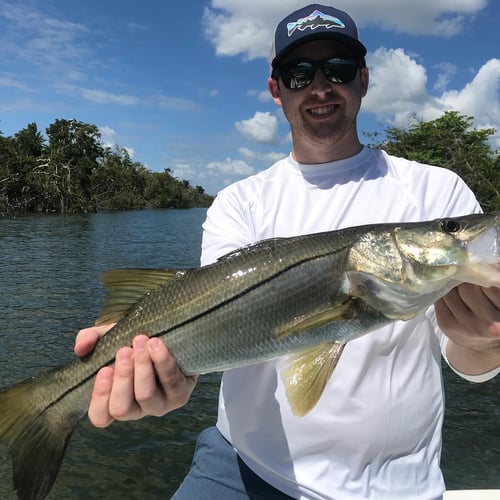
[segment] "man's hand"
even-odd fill
[[[195,386],[197,377],[185,377],[163,342],[157,338],[150,338],[145,335],[139,335],[134,338],[132,347],[121,348],[116,354],[114,366],[103,367],[97,374],[88,413],[90,421],[97,427],[106,427],[116,420],[136,420],[148,415],[161,416],[186,404]],[[78,333],[74,349],[77,356],[83,356],[91,352],[100,337],[104,335],[113,325],[85,328]]]
[[[447,350],[448,359],[455,369],[463,373],[472,375],[481,374],[492,370],[500,366],[500,288],[492,287],[486,288],[471,284],[463,283],[452,290],[435,304],[436,315],[439,326],[449,339]]]

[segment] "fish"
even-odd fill
[[[116,323],[87,356],[75,359],[67,365],[44,372],[0,391],[0,442],[6,445],[12,458],[13,490],[21,500],[46,499],[55,481],[73,430],[87,412],[96,375],[99,369],[114,362],[115,354],[121,347],[130,345],[138,332],[162,339],[185,375],[196,375],[250,365],[287,355],[282,374],[289,403],[296,416],[303,416],[312,411],[334,371],[346,343],[394,321],[411,319],[425,310],[461,281],[489,287],[500,285],[500,212],[416,222],[373,224],[293,237],[267,239],[231,252],[210,265],[189,269],[115,269],[103,273],[101,279],[108,292],[96,325]]]

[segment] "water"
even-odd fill
[[[3,292],[0,296],[0,376],[4,386],[47,368],[64,364],[71,359],[75,333],[81,328],[93,324],[105,294],[99,283],[99,274],[105,270],[118,267],[192,267],[198,265],[201,239],[201,224],[205,216],[205,209],[153,210],[68,216],[30,216],[0,220],[0,280]],[[196,437],[201,430],[215,422],[219,375],[202,376],[187,407],[161,418],[150,418],[130,423],[115,423],[106,430],[95,429],[86,420],[79,425],[71,441],[57,481],[50,495],[50,499],[146,499],[169,498],[188,469]],[[470,384],[460,380],[446,368],[447,415],[444,436],[443,467],[449,488],[500,488],[500,410],[498,402],[500,379],[483,384]],[[3,448],[0,457],[0,499],[13,498],[10,483],[10,460]]]

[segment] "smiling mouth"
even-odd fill
[[[336,110],[338,106],[336,105],[329,105],[327,106],[317,107],[309,109],[309,113],[315,116],[321,117],[332,113]]]

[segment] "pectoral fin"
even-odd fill
[[[275,331],[276,340],[286,336],[316,328],[341,320],[345,320],[351,318],[353,314],[352,302],[349,300],[325,310],[318,311],[310,315],[296,318]]]
[[[314,408],[321,396],[327,383],[333,372],[343,351],[345,343],[325,343],[310,349],[291,355],[282,372],[284,382],[287,396],[289,403],[294,414],[298,416],[304,416]]]
[[[108,292],[105,302],[100,312],[100,315],[96,322],[96,325],[102,325],[116,322],[123,318],[133,305],[144,295],[148,292],[158,287],[163,285],[170,280],[183,275],[185,271],[173,269],[115,269],[102,273],[101,280]]]

